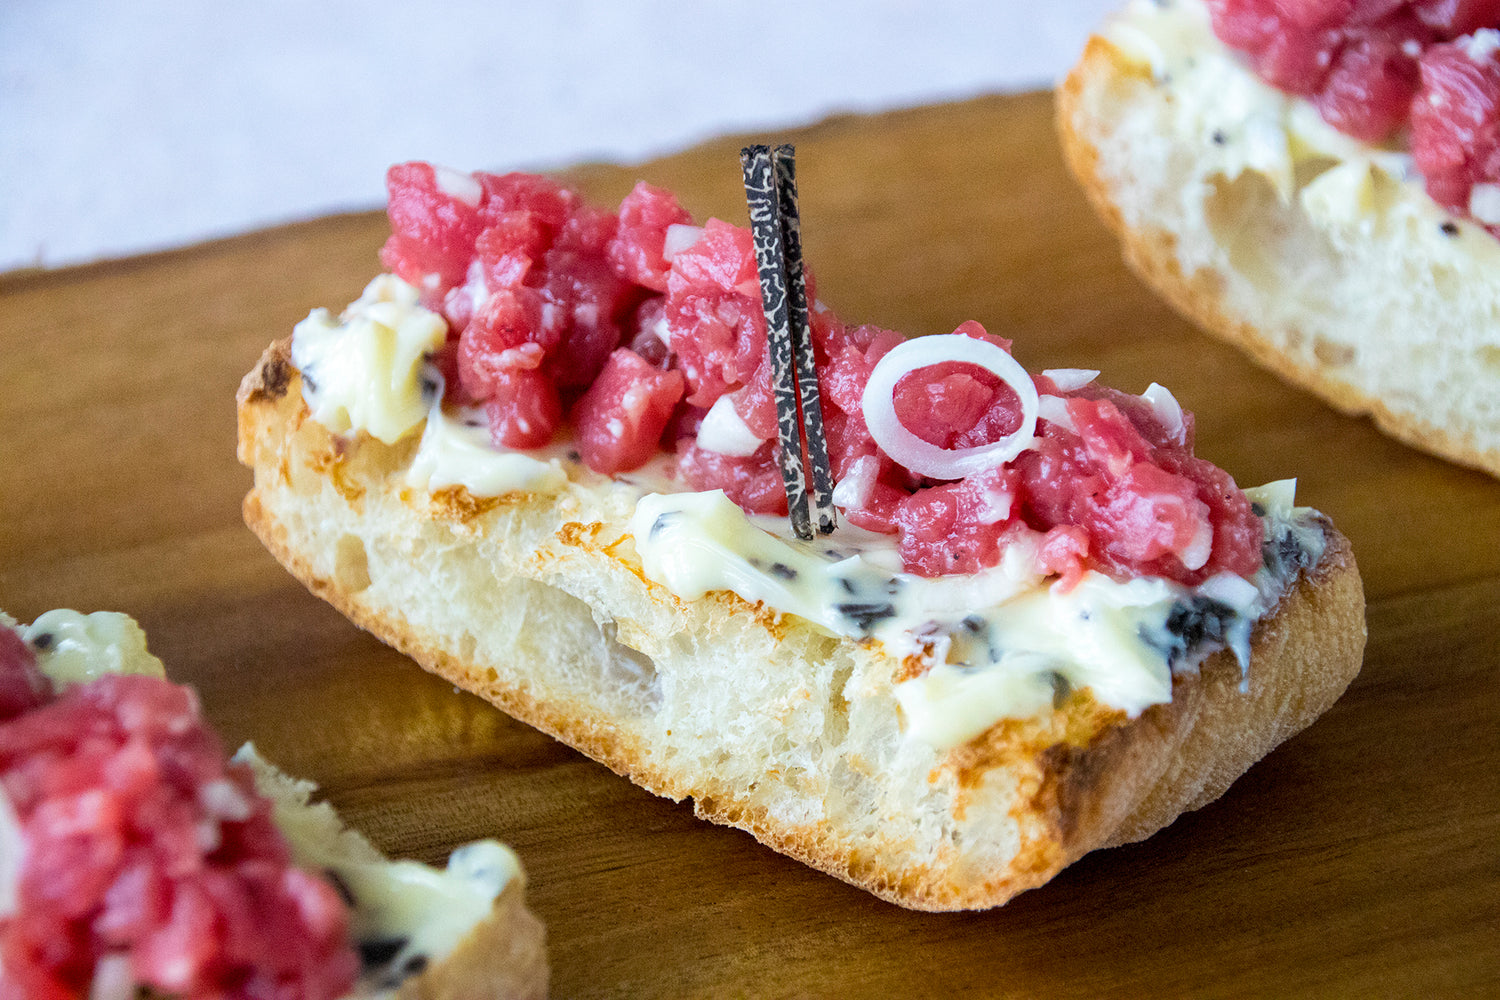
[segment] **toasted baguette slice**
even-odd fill
[[[1185,316],[1283,377],[1320,395],[1344,412],[1369,415],[1387,433],[1439,456],[1500,475],[1500,242],[1476,224],[1452,219],[1426,195],[1406,156],[1364,146],[1324,125],[1309,103],[1281,94],[1260,81],[1214,38],[1199,0],[1177,0],[1169,5],[1130,5],[1094,37],[1058,91],[1058,121],[1067,161],[1102,218],[1118,234],[1132,270]]]
[[[461,938],[451,952],[401,980],[391,994],[378,973],[368,976],[355,997],[388,995],[398,1000],[471,1000],[479,997],[496,1000],[542,1000],[547,996],[548,980],[544,925],[525,905],[525,877],[518,873],[507,881],[490,910]],[[275,802],[277,825],[289,834],[297,862],[306,866],[335,864],[377,872],[393,864],[360,833],[346,825],[328,803],[312,803],[315,784],[289,776],[258,755],[252,744],[246,744],[235,756],[253,769],[258,790]],[[399,888],[402,875],[379,876],[374,877]],[[361,903],[356,892],[346,884],[343,889],[355,897],[356,914]]]
[[[275,824],[288,841],[295,866],[322,874],[336,885],[351,907],[351,936],[364,966],[349,1000],[475,1000],[544,1000],[549,976],[543,924],[525,905],[525,876],[512,851],[493,841],[481,841],[455,850],[445,874],[417,862],[389,860],[359,832],[347,826],[328,803],[311,801],[317,786],[289,776],[264,759],[247,742],[233,758],[251,769],[257,791],[273,803]],[[166,679],[162,663],[147,650],[144,633],[126,614],[51,611],[24,629],[0,610],[0,630],[12,630],[36,648],[42,671],[55,684],[86,683],[106,674],[139,674]],[[22,850],[8,851],[19,832],[5,796],[0,792],[0,876],[0,900],[14,901]],[[96,996],[117,996],[121,987],[96,985]]]
[[[686,601],[645,576],[626,525],[633,503],[607,488],[574,482],[556,497],[520,492],[479,500],[459,486],[431,493],[403,482],[418,441],[412,436],[388,446],[362,432],[336,437],[310,417],[286,340],[271,346],[239,389],[239,458],[255,471],[245,519],[277,558],[314,593],[424,667],[586,753],[661,796],[692,799],[698,815],[747,830],[763,843],[905,907],[933,910],[993,907],[1046,880],[1090,849],[1145,838],[1184,811],[1213,801],[1246,768],[1328,708],[1358,671],[1364,640],[1362,588],[1347,541],[1325,523],[1325,553],[1254,630],[1247,688],[1231,654],[1215,653],[1196,675],[1176,678],[1171,700],[1130,719],[1079,689],[1041,718],[1005,721],[945,753],[905,735],[893,688],[906,666],[875,643],[840,638],[720,590]]]

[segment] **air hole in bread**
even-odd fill
[[[829,823],[846,825],[852,829],[868,835],[870,824],[876,821],[875,806],[879,799],[879,790],[870,777],[859,768],[856,760],[841,757],[833,762],[830,772],[828,790],[823,804]]]
[[[847,661],[836,668],[829,688],[830,694],[828,704],[825,710],[822,737],[822,742],[826,750],[836,750],[841,747],[847,736],[849,725],[848,711],[849,704],[844,692],[853,671],[853,661]]]
[[[1328,308],[1327,289],[1334,287],[1340,260],[1325,236],[1309,223],[1304,213],[1285,211],[1273,186],[1263,175],[1249,170],[1230,181],[1218,176],[1213,180],[1204,206],[1205,220],[1217,244],[1222,247],[1237,275],[1263,291],[1277,290],[1286,295],[1294,291],[1303,306],[1318,311]]]
[[[367,589],[371,583],[368,565],[368,556],[363,542],[357,535],[345,534],[338,539],[335,552],[334,576],[336,585],[343,591],[354,593]]]
[[[617,626],[612,620],[599,626],[605,649],[604,666],[608,682],[614,690],[628,692],[636,695],[647,710],[654,711],[659,708],[662,700],[662,692],[655,664],[647,655],[620,642],[617,636]]]
[[[1313,352],[1317,360],[1323,365],[1333,367],[1341,367],[1355,362],[1356,352],[1354,347],[1332,341],[1322,337],[1314,337]]]

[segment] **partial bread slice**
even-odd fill
[[[776,849],[906,907],[935,910],[991,907],[1045,881],[1088,850],[1146,837],[1184,811],[1210,802],[1250,765],[1329,707],[1358,671],[1364,642],[1363,593],[1348,541],[1327,525],[1325,555],[1254,630],[1247,691],[1231,654],[1214,654],[1196,677],[1178,677],[1171,701],[1129,719],[1078,690],[1042,719],[1005,721],[947,754],[905,736],[892,689],[904,665],[879,647],[829,635],[796,616],[779,616],[724,591],[686,602],[644,576],[625,526],[634,504],[619,491],[573,482],[556,497],[518,493],[482,500],[457,487],[430,493],[404,483],[416,438],[387,445],[363,433],[336,437],[310,417],[286,340],[268,349],[239,392],[239,459],[256,473],[244,506],[246,521],[278,559],[315,594],[425,667],[666,797],[692,798],[698,815],[746,830]]]
[[[545,1000],[549,978],[544,925],[525,905],[525,874],[512,851],[491,839],[463,846],[451,854],[446,872],[412,861],[392,861],[342,820],[329,803],[311,801],[317,786],[286,774],[260,756],[253,744],[246,743],[231,760],[250,769],[256,791],[272,802],[272,820],[290,849],[292,866],[327,880],[346,899],[350,917],[347,944],[359,954],[362,968],[348,1000]],[[109,674],[138,674],[168,683],[162,662],[147,650],[145,634],[129,616],[109,611],[82,615],[69,610],[51,611],[24,628],[0,609],[0,631],[11,632],[35,651],[43,680],[36,697],[43,700],[45,689],[92,683]],[[29,852],[10,799],[0,786],[0,899],[12,908]],[[206,803],[219,784],[217,800],[230,799],[218,816],[251,811],[230,781],[200,779],[197,791]],[[127,984],[95,982],[93,996],[158,996],[148,986],[131,986]],[[214,884],[230,894],[248,892],[232,877]],[[130,952],[120,950],[95,968],[130,962]],[[194,863],[222,866],[224,860],[189,854]],[[18,668],[13,658],[5,662],[13,691]],[[162,767],[175,748],[157,752],[155,767]],[[180,802],[178,789],[160,798],[169,805]],[[68,855],[54,851],[37,854],[54,862]],[[110,895],[127,883],[107,882]]]
[[[358,991],[354,996],[389,995],[395,1000],[544,1000],[549,987],[544,925],[525,905],[525,877],[518,873],[505,884],[489,913],[473,926],[447,955],[402,980],[392,994]],[[275,803],[277,824],[285,830],[294,825],[298,836],[292,839],[293,853],[299,864],[307,864],[304,854],[362,865],[383,865],[389,861],[359,832],[345,825],[329,804],[311,802],[317,786],[284,773],[246,744],[235,757],[253,768],[257,789]]]
[[[1453,220],[1421,190],[1420,179],[1401,180],[1379,167],[1368,170],[1358,151],[1341,174],[1332,158],[1307,155],[1280,177],[1240,166],[1225,149],[1239,137],[1265,130],[1269,115],[1252,122],[1237,117],[1241,96],[1266,87],[1232,58],[1215,61],[1222,95],[1184,95],[1181,75],[1160,72],[1105,37],[1095,36],[1058,92],[1058,123],[1067,160],[1098,212],[1120,238],[1130,267],[1174,307],[1205,330],[1243,349],[1263,365],[1351,414],[1366,414],[1393,436],[1448,459],[1500,475],[1500,242],[1474,223]],[[1281,121],[1318,126],[1315,111],[1266,88],[1287,109]],[[1367,149],[1376,162],[1400,164],[1401,159]],[[1212,109],[1200,117],[1183,112],[1189,106]],[[1353,139],[1333,138],[1357,150]]]

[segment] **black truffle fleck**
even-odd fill
[[[856,623],[859,627],[862,633],[868,634],[877,622],[895,616],[895,610],[893,604],[882,602],[854,603],[856,602],[835,605],[835,610]]]
[[[673,511],[668,511],[658,516],[653,523],[648,535],[652,540],[656,539],[658,535],[672,525],[675,521],[679,519],[679,512]]]
[[[408,939],[404,937],[360,941],[357,946],[362,964],[366,967],[378,967],[391,962],[408,943]]]
[[[1190,650],[1206,642],[1223,643],[1227,635],[1227,627],[1235,612],[1229,605],[1199,595],[1187,603],[1178,603],[1169,614],[1166,623],[1167,631],[1183,640],[1184,651]]]

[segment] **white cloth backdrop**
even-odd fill
[[[587,158],[634,162],[719,132],[811,122],[836,111],[870,111],[1051,84],[1075,58],[1089,30],[1116,0],[916,0],[715,2],[711,0],[369,0],[0,0],[0,271],[29,266],[56,266],[176,246],[280,222],[382,204],[385,166],[418,157],[468,169],[541,168]]]

